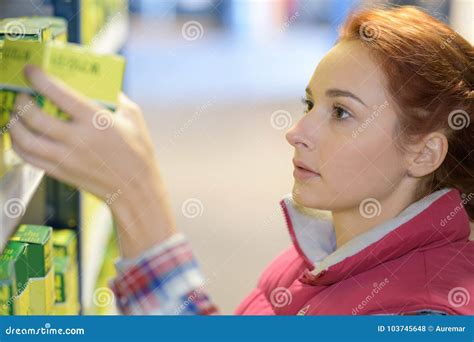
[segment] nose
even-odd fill
[[[311,150],[314,148],[314,145],[309,138],[305,132],[304,127],[304,117],[293,126],[287,131],[285,136],[290,145],[296,148],[301,148]]]

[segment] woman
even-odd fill
[[[236,314],[292,315],[297,314],[474,314],[474,242],[469,240],[471,222],[474,218],[474,142],[473,125],[469,125],[473,111],[474,51],[472,45],[443,23],[412,6],[390,9],[374,9],[353,13],[342,27],[338,42],[318,65],[306,90],[307,113],[287,134],[287,140],[294,148],[294,186],[292,195],[280,200],[294,244],[274,260],[261,277],[256,288],[237,308]],[[112,284],[120,310],[126,314],[217,314],[217,309],[202,289],[204,281],[185,237],[177,230],[160,176],[149,135],[138,107],[124,96],[110,128],[99,131],[92,126],[94,114],[104,109],[34,67],[27,67],[25,72],[35,90],[48,97],[73,118],[70,122],[56,120],[34,107],[11,128],[14,150],[27,161],[44,169],[49,175],[82,188],[102,198],[120,189],[122,195],[109,205],[116,219],[122,258],[117,264],[119,274]],[[18,108],[31,107],[31,99],[26,95],[18,97]],[[331,211],[330,217],[307,208]]]

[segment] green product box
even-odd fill
[[[30,286],[30,311],[32,315],[41,315],[50,314],[53,309],[55,297],[53,260],[52,227],[37,225],[21,225],[12,237],[10,241],[20,241],[28,244],[28,259]]]
[[[28,255],[27,256],[28,249],[28,244],[14,241],[9,241],[2,254],[0,257],[0,263],[12,261],[14,265],[16,284],[16,290],[13,295],[12,299],[14,302],[14,315],[28,315],[30,312],[30,293]]]

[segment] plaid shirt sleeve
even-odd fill
[[[118,308],[121,313],[127,315],[203,315],[218,314],[218,309],[213,304],[203,289],[205,281],[200,271],[196,260],[193,255],[191,248],[184,235],[180,233],[172,236],[160,244],[147,251],[138,258],[131,260],[119,260],[116,264],[118,275],[111,283],[111,288],[115,295]]]

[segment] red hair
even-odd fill
[[[435,131],[441,131],[446,135],[448,142],[448,152],[446,158],[437,170],[421,179],[417,191],[417,200],[443,187],[457,188],[465,196],[470,196],[463,203],[472,221],[474,217],[474,197],[474,128],[473,117],[474,50],[472,45],[447,25],[417,8],[408,6],[386,9],[371,9],[354,12],[348,18],[341,28],[338,41],[359,40],[369,48],[371,54],[381,66],[388,80],[389,93],[396,105],[398,120],[397,134],[405,141],[415,141],[426,134]]]

